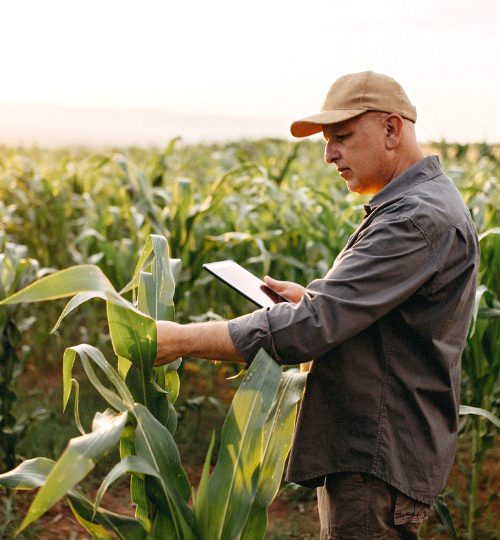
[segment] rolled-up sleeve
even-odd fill
[[[314,280],[307,288],[305,295],[298,304],[282,303],[229,321],[229,331],[235,346],[248,365],[261,347],[280,364],[294,364],[317,358],[344,341],[358,334],[406,300],[435,275],[437,268],[430,243],[416,224],[407,216],[373,222],[361,231],[352,246],[345,250],[324,279]]]

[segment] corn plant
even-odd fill
[[[466,404],[461,406],[461,412],[472,414],[462,426],[464,434],[470,440],[470,470],[459,462],[460,468],[466,477],[468,498],[466,515],[467,539],[472,540],[477,537],[477,519],[485,508],[479,505],[479,490],[482,468],[486,451],[493,447],[496,429],[500,428],[500,420],[494,415],[500,403],[500,396],[498,383],[500,375],[500,302],[484,284],[477,288],[474,318],[469,337],[463,357],[464,392],[462,394],[462,401]],[[492,493],[486,507],[498,494]]]
[[[23,372],[23,360],[17,351],[20,340],[20,327],[26,327],[32,321],[25,319],[18,322],[12,306],[0,306],[0,471],[12,468],[16,461],[16,447],[25,434],[31,423],[46,416],[47,412],[44,408],[38,408],[28,416],[15,417],[13,411],[17,398],[15,387],[16,378]],[[38,261],[26,257],[26,247],[5,241],[5,236],[0,234],[0,298],[5,298],[34,278],[39,268]],[[29,351],[24,351],[23,355]]]
[[[236,393],[222,430],[220,451],[214,470],[209,474],[214,441],[212,437],[198,489],[192,488],[183,469],[174,439],[177,418],[174,405],[179,389],[178,368],[181,360],[160,368],[153,367],[156,354],[156,320],[174,318],[173,300],[175,281],[180,269],[180,261],[169,259],[167,239],[152,234],[148,239],[129,284],[119,294],[97,266],[83,265],[66,269],[41,279],[3,301],[3,304],[41,301],[71,296],[54,328],[72,311],[85,301],[97,297],[105,299],[112,346],[117,357],[115,366],[108,362],[99,350],[87,343],[67,348],[63,360],[63,407],[67,405],[73,386],[79,387],[72,377],[74,361],[79,359],[89,380],[111,407],[95,414],[90,433],[85,433],[75,406],[75,421],[82,434],[72,439],[57,462],[42,457],[26,461],[13,470],[0,476],[0,485],[17,489],[39,489],[20,527],[19,532],[37,519],[61,498],[66,497],[75,516],[94,538],[153,539],[255,539],[264,537],[267,521],[267,508],[278,491],[285,460],[290,447],[296,411],[305,381],[303,374],[285,372],[262,351],[257,355]],[[136,518],[131,518],[107,511],[100,506],[103,494],[115,480],[126,473],[131,475],[131,497],[136,506]],[[121,460],[109,471],[93,502],[75,487],[94,467],[96,462],[119,444]],[[112,388],[102,383],[96,372],[97,366]],[[131,301],[124,297],[132,292]]]

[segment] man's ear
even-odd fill
[[[402,133],[403,126],[403,122],[402,118],[398,114],[392,113],[385,118],[385,144],[387,150],[392,150],[396,149],[399,145]]]

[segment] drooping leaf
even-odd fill
[[[130,455],[132,456],[127,456],[114,466],[108,473],[102,482],[96,495],[94,505],[95,509],[99,506],[103,496],[111,484],[122,476],[127,473],[144,474],[159,478],[159,474],[157,470],[153,468],[150,464],[140,457]]]
[[[469,334],[469,338],[473,337],[475,332],[476,324],[481,303],[482,299],[483,299],[484,295],[488,293],[488,288],[484,285],[480,285],[476,290],[473,311],[471,327]]]
[[[500,235],[500,227],[495,227],[485,231],[478,236],[479,241],[480,241],[487,237],[491,235]]]
[[[127,418],[126,412],[119,415],[97,413],[94,419],[91,433],[71,439],[67,447],[50,471],[45,482],[34,499],[20,527],[19,532],[23,530],[42,515],[67,493],[89,473],[95,465],[95,461],[100,458],[118,443]]]
[[[51,333],[55,333],[59,327],[63,319],[70,313],[79,306],[84,303],[94,298],[100,298],[106,301],[107,296],[104,292],[98,291],[91,291],[89,292],[82,292],[75,295],[66,305],[54,326],[51,330]]]
[[[122,411],[133,405],[134,400],[129,390],[115,369],[107,361],[98,349],[88,344],[82,344],[66,349],[63,358],[63,407],[65,408],[70,396],[72,384],[72,370],[76,354],[78,354],[84,367],[85,371],[91,382],[108,403],[117,410]],[[90,364],[89,360],[95,363],[103,372],[118,392],[119,396],[103,385],[95,374]]]
[[[100,534],[102,538],[106,538],[106,531],[112,531],[120,538],[124,540],[143,540],[146,536],[146,532],[138,521],[127,516],[123,516],[98,508],[93,518],[93,503],[75,489],[70,489],[67,494],[70,500],[70,505],[75,515],[79,521],[90,533],[95,535]],[[0,485],[13,489],[22,490],[35,489],[44,485],[56,462],[48,458],[40,457],[24,461],[14,469],[0,476]]]
[[[92,535],[95,530],[95,525],[100,526],[107,531],[114,533],[113,538],[117,537],[121,540],[145,540],[148,534],[139,520],[112,512],[99,508],[94,512],[94,507],[91,501],[79,493],[72,489],[68,494],[71,509],[78,520]],[[102,532],[102,528],[97,530]]]
[[[103,295],[107,298],[114,298],[118,303],[125,302],[118,294],[111,283],[103,273],[100,268],[94,265],[83,264],[85,265],[74,266],[49,275],[42,278],[29,285],[20,291],[1,301],[0,304],[13,304],[27,302],[38,302],[58,299],[86,292],[95,292]]]
[[[500,429],[500,419],[492,413],[486,409],[464,405],[460,405],[459,410],[459,415],[469,415],[469,414],[481,416],[487,419],[491,422],[498,428]]]
[[[43,457],[39,457],[24,461],[14,469],[5,473],[0,475],[0,485],[11,489],[22,490],[28,490],[37,488],[43,485],[47,477],[56,462],[51,459]]]

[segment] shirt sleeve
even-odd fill
[[[247,315],[229,321],[229,331],[235,346],[248,365],[261,347],[280,364],[294,364],[317,358],[344,341],[358,334],[406,300],[436,274],[436,265],[433,259],[431,247],[421,230],[407,216],[392,219],[373,222],[364,229],[350,248],[344,251],[324,278],[315,280],[308,286],[305,294],[299,304],[280,303],[270,308],[264,308]]]

